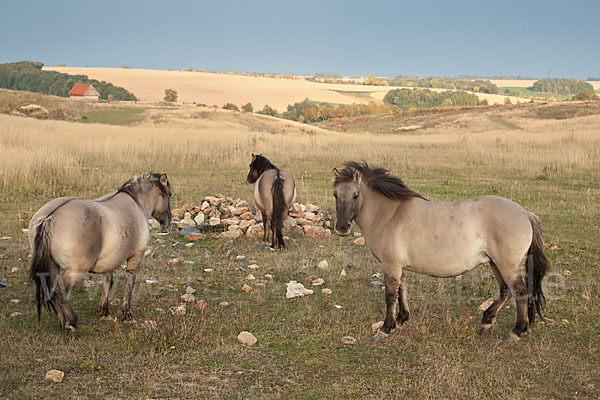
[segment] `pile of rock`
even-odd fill
[[[203,240],[208,232],[217,232],[220,238],[235,239],[244,236],[251,238],[261,238],[265,232],[261,214],[254,205],[240,199],[234,199],[217,193],[218,195],[205,197],[201,203],[186,204],[181,207],[172,210],[173,219],[172,226],[177,228],[181,234],[190,240]],[[320,239],[329,237],[331,233],[329,228],[331,223],[329,214],[315,205],[294,203],[283,225],[283,231],[285,235],[296,234],[303,234],[312,239]]]

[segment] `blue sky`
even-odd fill
[[[305,74],[327,71],[351,75],[400,75],[443,76],[476,75],[480,76],[507,75],[579,78],[600,77],[600,1],[515,1],[511,0],[447,1],[326,1],[236,1],[78,0],[2,0],[0,11],[0,63],[36,59],[50,66],[60,62],[76,66],[118,67],[124,64],[140,68],[205,68],[209,70],[224,70]]]

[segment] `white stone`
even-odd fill
[[[238,335],[237,339],[240,343],[249,346],[251,346],[257,343],[257,338],[251,333],[247,331],[243,331]]]
[[[186,313],[186,304],[181,304],[178,306],[173,306],[169,308],[170,311],[172,315],[185,315]]]
[[[156,219],[152,218],[148,220],[149,227],[152,229],[156,229],[160,228],[160,224]]]
[[[327,288],[323,288],[322,290],[322,294],[324,294],[328,295],[332,294],[332,290]]]
[[[196,291],[193,287],[189,286],[187,287],[186,288],[186,294],[192,294],[196,293]]]
[[[494,299],[493,298],[489,298],[479,305],[479,309],[483,311],[487,310],[491,305],[494,301]]]
[[[346,276],[347,274],[345,270],[343,268],[340,272],[340,276]]]
[[[202,225],[204,223],[205,217],[204,213],[199,213],[195,216],[194,221],[197,225]]]
[[[259,268],[260,267],[256,264],[251,264],[250,266],[249,264],[247,268],[250,270],[255,270]]]
[[[195,301],[195,296],[192,294],[185,294],[181,296],[181,300],[185,302],[191,302]]]
[[[372,324],[371,326],[371,330],[372,334],[378,333],[376,332],[383,326],[384,322],[385,321],[379,321],[377,322]]]
[[[19,312],[14,312],[10,314],[10,317],[14,318],[15,317],[21,316],[23,314]]]
[[[318,267],[320,269],[325,270],[329,269],[329,265],[327,261],[325,260],[323,260],[319,262]]]
[[[311,283],[312,286],[320,286],[324,284],[324,279],[322,278],[316,278],[318,279],[314,279]]]
[[[301,297],[305,295],[312,294],[313,294],[313,291],[305,288],[303,284],[299,283],[296,281],[290,281],[287,285],[287,287],[286,298],[291,299],[289,298]]]
[[[354,345],[358,343],[357,339],[351,336],[346,336],[342,337],[342,342],[347,345]]]
[[[211,217],[208,222],[210,226],[216,226],[220,224],[220,218],[216,217]]]

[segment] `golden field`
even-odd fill
[[[281,112],[285,111],[288,105],[308,98],[313,101],[338,104],[367,103],[371,101],[381,101],[387,92],[395,87],[316,83],[302,80],[281,79],[210,73],[121,68],[67,67],[51,67],[45,66],[43,70],[48,70],[71,74],[83,74],[90,78],[109,82],[133,92],[142,102],[155,103],[163,100],[165,88],[175,89],[178,93],[178,101],[182,103],[192,103],[221,106],[230,102],[239,106],[251,102],[255,110],[260,110],[267,104]],[[474,93],[481,99],[487,99],[490,104],[502,104],[507,96],[479,93]],[[523,102],[522,98],[510,97],[512,103]],[[443,91],[443,89],[431,89],[435,91]]]

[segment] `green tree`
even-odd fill
[[[166,102],[177,102],[178,96],[178,92],[173,89],[165,89],[165,93],[164,100]]]
[[[278,112],[270,106],[269,105],[265,105],[262,110],[258,111],[257,113],[265,115],[273,116],[277,116]]]
[[[252,113],[253,111],[253,107],[251,103],[249,102],[242,106],[242,109],[243,111]]]

